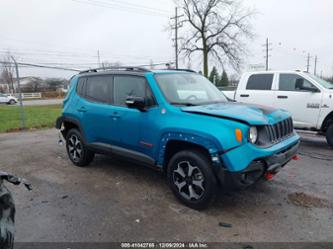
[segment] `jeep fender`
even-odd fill
[[[212,158],[216,159],[216,163],[219,163],[219,155],[222,150],[221,146],[219,146],[219,144],[214,138],[210,138],[206,136],[195,135],[190,133],[182,132],[168,132],[163,134],[160,140],[158,157],[157,160],[157,165],[161,166],[164,165],[165,155],[167,143],[170,141],[181,141],[195,144],[196,145],[203,147],[208,151]]]

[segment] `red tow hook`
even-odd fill
[[[299,155],[296,155],[292,157],[292,160],[300,160],[300,159]]]
[[[267,172],[264,174],[264,178],[269,181],[270,180],[272,180],[274,176],[274,174],[269,172]]]

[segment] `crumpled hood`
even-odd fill
[[[290,117],[289,113],[285,111],[272,108],[264,106],[244,104],[242,103],[229,102],[214,104],[207,105],[186,107],[181,108],[182,111],[190,113],[205,115],[224,118],[233,120],[237,121],[251,125],[261,125],[274,124],[287,118]]]

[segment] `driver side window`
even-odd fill
[[[279,79],[279,90],[282,91],[308,91],[305,89],[315,89],[316,87],[310,82],[301,76],[300,76],[296,74],[280,74]]]
[[[128,96],[132,96],[145,98],[146,104],[147,107],[151,107],[155,105],[156,105],[154,97],[144,77],[122,75],[124,76],[114,76],[113,99],[113,104],[119,106],[127,107],[126,103],[126,99]]]

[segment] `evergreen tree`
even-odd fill
[[[219,80],[219,75],[217,70],[215,66],[212,68],[211,74],[210,72],[209,80],[213,83],[215,83],[215,85],[218,84],[218,83],[220,79]]]
[[[229,85],[229,81],[228,76],[226,72],[227,71],[223,71],[222,76],[218,83],[218,86],[223,87],[227,86]]]

